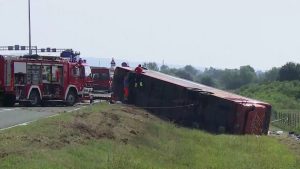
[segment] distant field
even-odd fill
[[[246,86],[241,88],[238,93],[245,96],[257,99],[268,102],[268,103],[272,104],[273,109],[272,116],[272,120],[274,121],[273,125],[289,131],[295,131],[300,133],[300,81],[287,81],[285,82],[274,82],[263,84],[255,84]]]
[[[0,168],[13,168],[43,169],[52,168],[58,169],[69,168],[84,168],[88,169],[97,168],[117,169],[121,168],[128,169],[158,168],[165,169],[186,169],[190,168],[205,169],[294,169],[299,168],[299,157],[291,152],[276,139],[266,136],[249,136],[215,135],[209,134],[201,131],[179,127],[175,125],[161,120],[142,110],[120,105],[111,105],[102,103],[71,113],[63,113],[59,116],[35,122],[27,126],[23,126],[0,132]]]

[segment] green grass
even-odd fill
[[[275,82],[271,82],[263,84],[254,84],[245,86],[239,89],[238,93],[244,96],[261,100],[265,101],[271,104],[272,104],[273,108],[279,111],[299,111],[300,109],[300,81],[286,81],[282,82],[276,81]]]
[[[153,116],[142,110],[120,105],[109,105],[104,103],[92,106],[74,113],[64,113],[56,117],[42,120],[31,124],[27,126],[23,126],[0,132],[0,168],[11,168],[15,169],[22,168],[35,169],[46,168],[77,168],[134,169],[146,169],[150,168],[173,169],[179,168],[186,169],[192,168],[203,169],[286,169],[300,168],[299,157],[292,153],[283,145],[273,138],[265,136],[249,136],[215,135],[210,134],[197,130],[180,127],[175,125],[161,120]]]

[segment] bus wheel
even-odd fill
[[[37,106],[41,104],[41,99],[38,91],[36,90],[32,90],[29,97],[30,103],[29,102],[30,106]]]
[[[16,99],[15,95],[11,94],[6,94],[8,95],[4,95],[3,104],[5,107],[10,107],[14,106]]]
[[[72,106],[76,103],[77,99],[76,95],[73,91],[69,91],[67,96],[66,101],[67,106]]]

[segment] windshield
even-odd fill
[[[95,72],[97,73],[93,73],[93,79],[96,80],[109,80],[110,79],[109,72]]]
[[[87,77],[91,76],[91,70],[90,66],[84,66],[85,70],[85,77]]]

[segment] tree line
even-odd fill
[[[201,83],[205,85],[214,87],[222,89],[232,90],[237,89],[245,85],[255,83],[263,83],[275,81],[285,81],[300,80],[300,64],[292,62],[287,63],[281,67],[274,67],[269,70],[265,71],[255,71],[255,69],[249,65],[241,66],[237,69],[219,69],[211,67],[210,68],[206,68],[202,71],[196,68],[191,65],[187,65],[181,68],[171,68],[166,65],[158,66],[158,64],[154,62],[148,62],[143,64],[143,68],[144,67],[151,70],[157,71],[174,76],[193,81]]]

